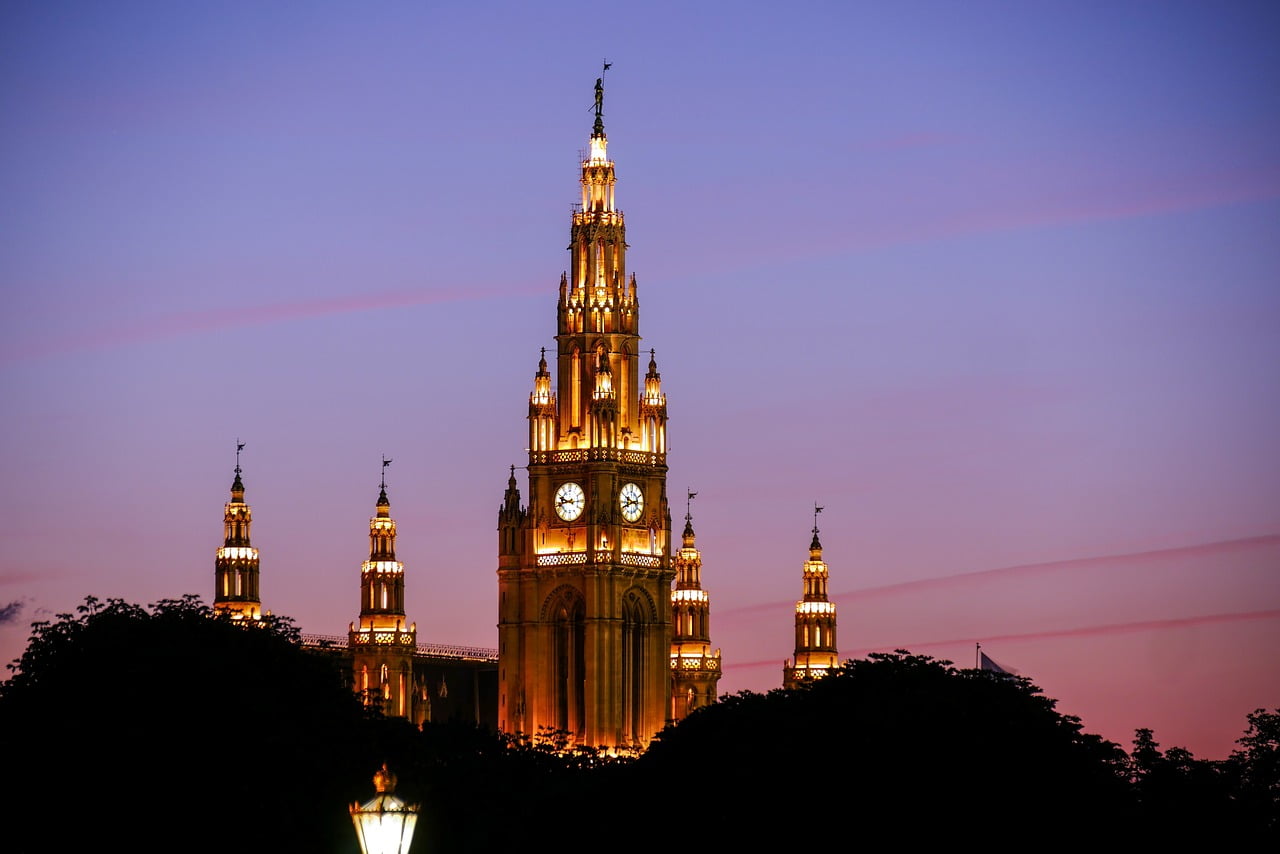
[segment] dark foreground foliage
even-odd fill
[[[0,791],[14,813],[0,848],[11,852],[113,850],[348,852],[358,851],[345,806],[372,796],[371,772],[386,760],[401,779],[397,794],[423,806],[414,852],[703,850],[872,846],[917,849],[926,844],[976,842],[997,850],[1055,849],[1078,843],[1100,850],[1196,843],[1220,851],[1280,839],[1280,711],[1252,713],[1240,750],[1225,762],[1201,762],[1177,747],[1162,752],[1149,731],[1139,731],[1132,755],[1084,730],[1026,679],[971,670],[904,652],[857,661],[799,690],[733,695],[665,730],[639,760],[614,759],[591,749],[562,753],[555,733],[523,741],[456,723],[416,727],[367,712],[343,685],[331,658],[302,651],[289,620],[266,621],[256,629],[234,624],[189,597],[148,607],[89,599],[78,614],[39,624],[13,678],[0,687]]]
[[[850,818],[877,826],[877,837],[911,848],[925,841],[986,840],[1020,848],[1046,836],[1078,835],[1119,823],[1127,807],[1125,755],[1118,746],[1081,730],[1078,720],[1055,712],[1054,703],[1025,679],[976,670],[959,670],[933,658],[900,653],[847,662],[841,669],[798,690],[730,696],[663,733],[640,763],[653,780],[687,777],[709,767],[719,798],[761,818],[755,832],[787,829],[836,841]]]
[[[328,662],[303,652],[288,620],[265,620],[251,628],[236,624],[189,597],[144,608],[117,600],[103,602],[90,598],[76,615],[60,615],[56,622],[38,623],[17,671],[0,693],[0,736],[4,769],[0,791],[13,810],[22,803],[49,814],[8,823],[4,846],[8,851],[169,850],[330,850],[334,834],[351,832],[343,804],[366,792],[376,748],[362,709]]]

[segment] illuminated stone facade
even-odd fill
[[[245,488],[241,478],[242,471],[239,456],[243,445],[238,443],[235,475],[231,489],[231,499],[224,507],[224,545],[217,550],[215,561],[215,582],[214,609],[231,613],[237,619],[259,619],[262,613],[259,586],[259,552],[251,545],[250,536],[252,516],[250,507],[244,500]]]
[[[624,215],[615,205],[615,165],[609,160],[602,116],[603,86],[597,81],[595,122],[581,170],[581,207],[572,213],[569,272],[560,276],[554,384],[544,350],[529,401],[528,507],[523,507],[513,468],[499,516],[499,724],[508,733],[569,732],[574,743],[617,749],[643,748],[671,714],[670,654],[672,649],[670,519],[666,488],[666,402],[652,350],[642,385],[636,277],[627,274]]]
[[[680,549],[674,559],[676,574],[675,588],[671,591],[673,630],[671,651],[672,703],[671,720],[678,721],[695,709],[711,704],[717,697],[717,686],[721,673],[721,650],[710,651],[710,614],[709,595],[701,586],[701,555],[696,547],[691,512],[687,511]]]
[[[808,560],[804,564],[803,573],[804,595],[796,604],[795,623],[795,657],[784,664],[783,687],[790,689],[806,681],[820,677],[839,664],[836,634],[836,605],[827,599],[828,568],[823,558],[815,512],[815,522]]]
[[[396,523],[391,516],[384,475],[370,529],[369,558],[361,564],[361,614],[345,636],[302,635],[309,650],[332,657],[355,691],[391,715],[412,721],[469,720],[514,734],[569,733],[571,743],[622,751],[643,748],[664,725],[714,701],[721,672],[720,651],[710,648],[708,593],[701,588],[701,559],[688,512],[679,551],[673,548],[667,490],[667,406],[654,351],[641,351],[636,279],[626,271],[625,216],[615,205],[615,166],[608,158],[602,114],[603,84],[597,81],[595,121],[581,169],[582,205],[572,214],[570,270],[560,281],[553,370],[543,349],[528,404],[528,506],[523,505],[513,465],[498,518],[498,650],[421,645],[405,610],[405,568],[395,555]],[[225,546],[218,551],[215,606],[248,617],[259,617],[258,552],[249,545],[249,509],[243,498],[238,446],[232,501],[227,504]]]
[[[369,558],[361,564],[361,615],[344,637],[302,634],[303,646],[315,654],[331,658],[348,685],[370,703],[376,703],[389,715],[406,718],[418,725],[425,721],[465,721],[496,728],[497,685],[496,650],[417,642],[415,625],[406,621],[404,565],[395,558],[396,523],[392,517],[384,479],[370,525]],[[258,551],[250,545],[250,508],[245,502],[238,451],[231,499],[224,512],[224,545],[218,549],[215,565],[214,608],[248,622],[271,614],[261,609]]]
[[[396,524],[391,516],[384,476],[376,506],[376,514],[370,520],[370,556],[361,566],[361,609],[358,623],[352,623],[349,630],[349,647],[352,659],[353,687],[370,703],[379,703],[387,715],[406,718],[420,724],[426,711],[415,704],[416,694],[413,673],[413,658],[416,648],[416,624],[406,623],[404,563],[398,561],[395,554]]]

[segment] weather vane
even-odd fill
[[[237,474],[241,474],[240,459],[240,453],[245,447],[245,443],[240,441],[237,436],[236,443],[236,464],[235,471]]]
[[[391,464],[392,460],[382,455],[382,470],[381,488],[385,490],[385,474],[387,467]]]
[[[697,493],[687,488],[687,505],[686,520],[691,521],[691,502],[697,495]]]
[[[822,512],[824,508],[815,502],[814,507],[814,523],[813,532],[816,536],[819,532],[817,521],[818,514]]]

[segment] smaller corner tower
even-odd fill
[[[701,588],[700,574],[702,559],[696,546],[691,514],[691,502],[697,493],[687,490],[687,509],[681,547],[673,561],[676,573],[675,586],[671,593],[673,630],[671,649],[672,707],[670,719],[674,722],[682,719],[695,709],[715,702],[718,681],[721,676],[721,650],[711,652],[709,633],[709,594]]]
[[[233,619],[260,619],[262,614],[259,587],[259,552],[250,543],[251,509],[244,499],[245,488],[241,478],[240,454],[246,445],[237,439],[235,475],[231,489],[231,499],[224,507],[224,545],[217,550],[215,562],[215,593],[213,606],[217,611],[230,613]]]
[[[789,689],[824,675],[839,664],[836,636],[836,605],[829,601],[827,592],[828,566],[823,560],[817,518],[823,508],[815,503],[813,535],[809,551],[809,559],[805,562],[803,572],[804,596],[796,603],[795,622],[795,657],[784,664],[783,687]]]
[[[380,703],[386,715],[414,719],[413,656],[416,649],[416,625],[406,623],[405,604],[404,565],[395,558],[396,524],[391,515],[385,480],[386,467],[392,462],[384,457],[382,461],[382,476],[375,514],[370,520],[370,554],[361,569],[361,608],[359,622],[350,624],[349,647],[352,657],[354,689],[370,704]]]

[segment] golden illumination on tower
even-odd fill
[[[217,550],[215,561],[215,593],[213,605],[216,610],[231,614],[233,619],[260,619],[262,615],[259,587],[259,551],[250,544],[250,532],[252,517],[250,506],[244,500],[245,488],[241,478],[240,454],[246,445],[237,440],[235,475],[231,489],[231,499],[224,507],[224,545]]]
[[[839,664],[836,636],[836,605],[829,601],[827,592],[828,566],[823,560],[817,518],[823,508],[815,504],[813,536],[810,546],[810,555],[803,568],[804,595],[795,608],[795,656],[784,664],[784,688],[792,688],[809,680],[820,677]]]
[[[643,384],[640,375],[639,307],[635,277],[626,270],[625,217],[616,206],[616,174],[603,125],[603,77],[595,87],[595,119],[580,174],[581,202],[571,215],[569,268],[559,279],[554,373],[543,350],[529,398],[528,508],[523,507],[513,468],[499,513],[499,723],[503,731],[534,736],[547,729],[570,733],[570,743],[625,750],[644,746],[670,716],[671,566],[669,551],[670,515],[665,492],[667,404],[652,354]]]
[[[405,612],[404,564],[395,558],[396,524],[390,513],[390,504],[386,493],[385,472],[391,460],[384,458],[382,464],[383,476],[375,514],[370,520],[370,557],[361,565],[361,607],[359,621],[350,625],[348,639],[353,661],[353,686],[370,703],[380,703],[385,713],[397,717],[413,718],[413,688],[412,657],[416,647],[416,624],[407,623]]]
[[[687,508],[681,548],[673,560],[676,573],[675,586],[671,593],[673,631],[670,658],[672,685],[672,721],[678,721],[696,709],[715,702],[717,685],[721,674],[721,650],[711,651],[709,633],[709,595],[701,587],[700,575],[702,562],[691,520],[691,502],[697,493],[687,490]]]

